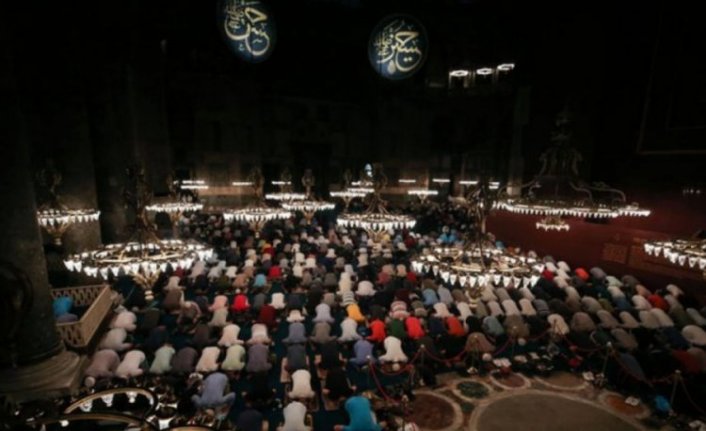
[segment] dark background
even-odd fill
[[[630,247],[651,236],[689,235],[704,227],[704,197],[682,195],[684,186],[704,187],[706,152],[706,31],[696,5],[689,2],[646,2],[631,4],[600,2],[565,3],[490,1],[281,0],[268,2],[277,26],[277,43],[270,59],[260,64],[247,64],[238,59],[220,38],[216,22],[216,1],[135,0],[96,2],[2,2],[3,66],[10,69],[23,118],[24,136],[37,169],[52,157],[64,174],[62,194],[67,203],[101,208],[101,233],[86,234],[94,241],[119,239],[124,218],[119,195],[124,167],[134,159],[144,162],[156,194],[166,193],[164,178],[169,172],[208,180],[213,189],[204,198],[217,206],[240,201],[239,192],[226,186],[243,177],[252,165],[261,165],[269,181],[288,165],[297,178],[306,166],[314,169],[320,194],[339,179],[343,168],[358,170],[366,162],[383,161],[390,177],[471,176],[483,171],[500,179],[529,179],[538,166],[537,157],[546,146],[556,113],[567,106],[573,114],[574,143],[585,156],[581,171],[586,179],[605,181],[626,191],[629,198],[655,210],[652,218],[589,225],[583,238],[579,227],[562,238],[570,245],[561,250],[570,259],[605,265],[604,247],[609,242]],[[430,51],[424,66],[413,78],[395,83],[377,76],[367,59],[367,41],[375,24],[390,13],[413,14],[428,30]],[[498,215],[490,223],[500,238],[548,252],[557,245],[554,237],[537,234],[531,220]],[[448,87],[449,69],[492,66],[511,61],[518,67],[498,84],[478,84],[467,90]],[[67,246],[86,244],[76,231]],[[629,254],[620,265],[631,265]]]

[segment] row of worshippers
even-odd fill
[[[277,324],[273,316],[285,310],[287,324],[300,323],[308,313],[315,325],[313,332],[310,336],[323,341],[331,337],[331,308],[342,307],[348,316],[341,322],[341,333],[337,338],[344,342],[354,342],[354,360],[363,363],[375,356],[369,344],[382,343],[387,351],[377,359],[393,362],[402,362],[407,359],[402,347],[403,339],[420,339],[430,334],[435,336],[447,333],[460,336],[459,328],[474,335],[474,346],[484,344],[478,334],[495,338],[511,331],[521,331],[534,315],[546,317],[554,330],[566,334],[566,320],[581,333],[581,327],[591,328],[585,314],[591,319],[605,317],[604,311],[611,313],[603,300],[608,300],[615,311],[634,313],[636,308],[625,307],[610,278],[592,274],[585,280],[578,268],[570,286],[563,286],[565,267],[552,272],[551,261],[547,264],[548,271],[529,292],[533,299],[521,289],[485,286],[483,300],[475,304],[460,295],[458,289],[450,289],[428,277],[419,277],[398,266],[391,271],[376,264],[376,259],[369,263],[367,253],[359,251],[355,262],[349,257],[340,266],[333,248],[321,253],[321,247],[309,247],[302,264],[301,252],[292,247],[289,256],[296,263],[290,268],[280,258],[279,265],[270,265],[267,272],[279,266],[270,279],[264,272],[271,253],[256,254],[248,251],[240,269],[234,272],[219,262],[207,269],[205,265],[197,265],[192,273],[198,280],[205,273],[210,282],[209,287],[225,277],[235,276],[230,286],[237,294],[216,295],[205,312],[203,300],[185,301],[183,289],[173,288],[180,285],[170,279],[171,287],[165,288],[164,308],[167,312],[178,313],[180,325],[186,330],[193,330],[196,343],[201,345],[201,354],[186,350],[183,354],[187,363],[204,362],[204,370],[214,363],[215,351],[206,352],[209,343],[201,342],[212,338],[208,329],[221,328],[226,338],[237,338],[238,325],[228,322],[241,313],[264,313],[262,325],[270,329]],[[281,293],[265,294],[268,282],[280,275],[297,281],[289,295]],[[658,319],[663,316],[657,310],[664,310],[655,296],[651,293],[645,297],[653,308],[638,311],[648,311]],[[372,257],[381,257],[383,262],[389,262],[406,250],[398,246],[396,252],[385,250]],[[114,339],[114,345],[125,350],[125,338],[112,330],[105,339]],[[158,345],[161,331],[156,327],[150,331],[147,344]],[[582,311],[575,311],[573,290],[581,291]],[[137,352],[126,362],[130,350],[122,361],[127,363],[123,368],[130,370],[140,356]],[[243,351],[234,347],[241,344],[236,342],[233,346],[233,358],[240,358],[237,368],[243,364]],[[587,298],[596,298],[602,309],[594,313],[583,311],[584,303],[587,310],[595,304]],[[296,291],[307,273],[310,277],[306,293]],[[358,330],[358,325],[368,322],[370,335],[363,337]],[[523,296],[516,302],[517,314],[508,301],[519,291]],[[295,326],[288,330],[293,339],[306,335]],[[700,314],[694,314],[695,308],[686,307],[687,314],[694,321]],[[176,291],[176,307],[167,300],[171,291]],[[327,260],[332,261],[334,270],[329,272],[325,264],[320,265]],[[209,322],[198,321],[202,315],[210,315]],[[233,285],[240,274],[245,274],[237,287]],[[618,287],[624,295],[630,291],[623,285]],[[657,295],[669,304],[667,295]],[[293,349],[292,358],[295,363],[297,349]],[[357,287],[354,291],[351,284],[358,280]],[[628,318],[626,314],[619,317],[622,322]],[[575,281],[575,277],[584,281],[584,285]],[[568,308],[560,305],[561,297]],[[513,315],[524,319],[521,324]],[[623,327],[614,329],[631,329],[623,323]],[[439,322],[443,322],[444,330],[440,330]],[[186,347],[171,355],[177,356]],[[213,271],[213,267],[220,267],[221,271]],[[257,358],[258,352],[253,350],[252,355]],[[335,283],[325,281],[334,277]],[[503,326],[508,320],[515,323]],[[121,375],[130,375],[121,369]],[[601,295],[606,290],[610,296]],[[429,319],[423,325],[422,319]],[[301,276],[297,269],[302,268]]]

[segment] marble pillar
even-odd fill
[[[0,296],[3,311],[0,321],[3,335],[0,347],[0,394],[17,401],[68,393],[76,384],[81,361],[78,355],[65,351],[63,343],[57,331],[52,309],[52,300],[38,222],[33,180],[27,136],[15,81],[12,57],[8,50],[3,50],[2,66],[0,70],[0,96],[4,102],[0,106],[0,115],[7,120],[8,127],[0,128],[0,158],[3,162],[3,179],[0,183],[0,200],[6,204],[0,212],[0,263],[2,268],[0,288],[3,292]]]

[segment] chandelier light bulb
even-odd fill
[[[265,199],[270,200],[283,201],[287,201],[302,200],[306,198],[305,194],[301,193],[287,192],[281,192],[277,193],[270,193],[265,195]]]
[[[450,77],[459,78],[466,77],[471,73],[467,70],[463,69],[460,69],[450,70],[449,75]]]
[[[303,201],[298,201],[283,203],[282,206],[285,210],[305,212],[305,213],[321,211],[332,210],[335,208],[335,204],[327,202],[321,201],[301,200]]]
[[[408,190],[407,193],[408,195],[412,195],[416,196],[421,197],[435,196],[439,194],[438,190],[418,189],[414,189],[412,190]]]

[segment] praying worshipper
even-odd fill
[[[263,304],[259,309],[258,316],[255,323],[263,324],[272,330],[276,329],[278,323],[277,318],[277,312],[275,308],[269,304]]]
[[[299,311],[301,316],[301,312],[303,309],[303,298],[301,294],[295,293],[291,293],[287,299],[287,310],[291,311],[295,310]]]
[[[253,301],[251,305],[251,308],[257,312],[259,312],[262,307],[263,306],[267,304],[267,295],[263,292],[259,292],[253,297]]]
[[[331,327],[328,323],[324,322],[319,322],[314,325],[314,328],[312,334],[308,339],[313,343],[318,344],[322,344],[331,341],[336,340],[337,337],[331,335]]]
[[[210,305],[208,310],[211,312],[228,307],[228,297],[224,295],[217,295],[214,299],[212,304]]]
[[[429,285],[422,290],[422,295],[424,299],[423,304],[428,307],[432,306],[439,302],[439,299],[437,295],[436,290]]]
[[[315,397],[316,395],[311,386],[311,375],[309,371],[305,369],[299,369],[291,374],[292,382],[292,390],[288,394],[289,398],[297,400],[306,400]]]
[[[423,303],[420,300],[416,299],[411,302],[411,307],[413,311],[413,315],[416,317],[427,317],[428,313],[427,309],[425,308]]]
[[[341,366],[343,361],[343,358],[339,350],[339,344],[335,342],[331,341],[321,345],[320,348],[321,360],[319,364],[319,367],[324,370],[327,370],[334,367]]]
[[[193,372],[198,356],[197,350],[192,347],[187,346],[180,349],[173,358],[171,363],[172,369],[171,371],[173,374],[188,375]]]
[[[152,329],[149,334],[146,340],[141,345],[142,350],[151,354],[154,352],[168,341],[169,335],[166,326],[161,325]]]
[[[694,325],[688,325],[682,328],[681,334],[692,346],[706,347],[706,333],[703,329],[698,326]]]
[[[154,308],[149,308],[143,312],[141,321],[139,324],[138,332],[145,334],[149,333],[154,327],[158,326],[161,318],[161,310]]]
[[[265,344],[255,343],[248,348],[247,357],[248,359],[246,367],[246,371],[250,373],[255,373],[264,371],[268,371],[272,368],[272,364],[269,361],[269,352],[268,348]]]
[[[368,341],[364,339],[356,341],[353,347],[354,357],[349,361],[352,363],[359,366],[363,366],[367,365],[371,361],[376,362],[376,359],[374,355],[374,346]]]
[[[221,370],[226,371],[235,372],[239,372],[246,366],[244,361],[246,354],[245,348],[240,344],[234,344],[227,348],[226,356],[221,365]]]
[[[124,310],[118,313],[113,320],[110,325],[110,329],[120,328],[124,329],[128,332],[134,332],[137,326],[136,323],[137,319],[135,313],[130,311]]]
[[[388,336],[384,341],[385,354],[381,355],[378,359],[384,363],[406,363],[408,360],[408,358],[403,351],[401,344],[401,340],[393,336]]]
[[[530,329],[521,316],[512,314],[506,317],[503,323],[506,333],[510,336],[515,339],[526,339],[530,334]]]
[[[347,317],[340,323],[341,330],[341,334],[338,338],[338,342],[350,342],[359,340],[361,337],[357,330],[357,323],[353,318]]]
[[[390,306],[390,315],[393,319],[397,319],[402,320],[408,317],[409,313],[407,310],[407,304],[403,301],[394,301]]]
[[[104,349],[113,350],[117,352],[121,352],[129,349],[134,345],[125,341],[127,337],[127,331],[123,328],[115,328],[110,330],[109,330],[103,338],[99,346],[100,349]]]
[[[114,350],[106,349],[98,351],[94,354],[88,367],[84,371],[84,383],[86,387],[90,388],[94,387],[97,382],[104,379],[110,379],[114,376],[115,372],[120,364],[120,359],[118,354]]]
[[[288,336],[282,340],[286,344],[303,344],[307,342],[306,330],[304,324],[300,322],[289,323],[288,330]]]
[[[325,322],[331,324],[335,323],[335,319],[331,315],[331,310],[330,306],[324,303],[319,303],[316,307],[315,311],[316,315],[311,321],[315,323]]]
[[[557,335],[566,335],[570,333],[569,327],[562,316],[558,314],[550,314],[547,318],[547,320],[551,326],[553,333]]]
[[[247,344],[270,344],[271,340],[268,334],[268,329],[266,325],[260,323],[252,324],[251,331],[251,338],[247,342]]]
[[[336,425],[334,429],[336,431],[382,431],[382,427],[381,424],[376,423],[373,412],[371,408],[370,402],[367,398],[360,396],[353,396],[345,402],[345,409],[348,414],[350,421],[348,425]]]
[[[298,401],[292,401],[283,410],[284,422],[278,429],[278,431],[310,431],[313,429],[305,424],[306,418],[307,410],[305,405]]]
[[[686,309],[686,311],[692,321],[698,326],[702,327],[706,327],[706,317],[703,316],[699,311],[694,308],[690,308],[692,307]]]
[[[368,280],[363,280],[358,283],[358,287],[356,291],[356,295],[360,297],[372,297],[375,293],[374,287],[373,283]]]
[[[466,341],[465,350],[470,353],[493,353],[496,348],[487,338],[484,333],[478,332],[473,332],[467,337]]]
[[[220,347],[211,346],[203,349],[201,356],[196,366],[196,371],[200,373],[209,373],[218,370],[219,366],[218,362],[217,362],[220,355]]]
[[[235,324],[229,324],[222,328],[222,334],[217,344],[220,346],[229,347],[236,344],[241,344],[244,342],[239,339],[240,327]]]
[[[146,359],[145,354],[139,350],[131,350],[125,354],[124,358],[115,371],[115,376],[119,378],[126,379],[141,376],[144,372],[142,366]]]
[[[251,407],[248,407],[241,412],[235,422],[235,426],[238,431],[265,431],[269,430],[269,425],[261,412]]]
[[[459,313],[459,317],[460,321],[465,322],[466,318],[470,316],[473,314],[468,303],[466,302],[456,302],[456,304],[455,305]],[[459,290],[455,290],[455,292],[457,291]]]
[[[208,323],[209,326],[218,328],[222,328],[228,324],[228,320],[229,312],[227,308],[219,308],[213,312],[211,319]]]
[[[260,409],[268,407],[272,402],[277,391],[270,385],[267,372],[259,372],[250,375],[250,389],[242,393],[243,396],[247,403],[256,408]]]
[[[359,324],[361,324],[365,322],[365,317],[362,313],[358,304],[354,303],[347,306],[346,309],[347,314],[348,318],[352,319],[358,323]]]
[[[405,329],[405,325],[403,321],[398,319],[393,319],[388,322],[387,329],[387,336],[393,336],[401,340],[407,339],[407,334]]]
[[[356,387],[350,385],[346,372],[342,367],[339,366],[329,369],[327,373],[324,386],[322,390],[325,395],[334,402],[350,397],[355,391]]]
[[[235,395],[233,392],[225,393],[228,389],[228,378],[224,373],[216,372],[211,374],[204,380],[200,390],[200,394],[193,395],[191,399],[194,404],[198,409],[213,408],[219,407],[224,405],[231,406],[235,400]]]
[[[599,323],[602,328],[607,329],[612,329],[617,327],[620,325],[613,315],[607,311],[600,309],[596,314],[600,322]]]
[[[176,352],[173,346],[169,344],[165,344],[158,349],[155,353],[154,358],[150,367],[149,372],[152,374],[161,375],[169,372],[172,368],[172,360]]]
[[[483,326],[484,332],[490,335],[490,336],[497,337],[501,336],[505,334],[505,330],[498,320],[495,316],[488,316],[483,319]]]
[[[636,329],[641,326],[639,322],[627,311],[621,311],[618,315],[621,321],[621,327],[628,329]]]
[[[162,306],[167,313],[172,314],[177,314],[181,308],[184,301],[184,292],[180,289],[168,290],[162,302]]]
[[[410,316],[405,319],[406,332],[409,338],[416,340],[424,336],[425,333],[420,320],[416,317]]]
[[[193,334],[190,341],[193,346],[200,350],[207,346],[214,344],[217,340],[212,337],[212,329],[206,323],[200,322],[202,323],[198,323],[194,329]]]
[[[246,295],[242,293],[238,293],[234,298],[230,309],[233,313],[238,314],[243,314],[249,311],[250,306]]]
[[[177,320],[177,326],[181,332],[187,332],[193,329],[193,327],[202,314],[201,308],[196,302],[192,301],[184,301],[180,309],[179,314]]]
[[[286,317],[286,321],[290,323],[297,322],[302,322],[306,319],[305,318],[302,314],[300,309],[291,309],[287,318]]]
[[[306,349],[303,345],[299,344],[294,344],[287,347],[286,361],[285,370],[291,374],[299,370],[308,368],[308,359]]]
[[[287,305],[285,302],[285,297],[283,293],[279,292],[275,293],[273,293],[271,299],[271,303],[270,303],[276,310],[280,310],[284,309]]]
[[[455,337],[466,337],[466,332],[460,320],[455,316],[451,315],[445,319],[445,322],[448,334]]]
[[[180,285],[181,278],[177,276],[170,276],[168,280],[168,284],[164,287],[164,290],[167,291],[175,289],[181,290],[184,287]]]
[[[372,333],[366,339],[374,343],[382,343],[386,337],[385,323],[379,319],[375,319],[369,324],[368,328]]]

